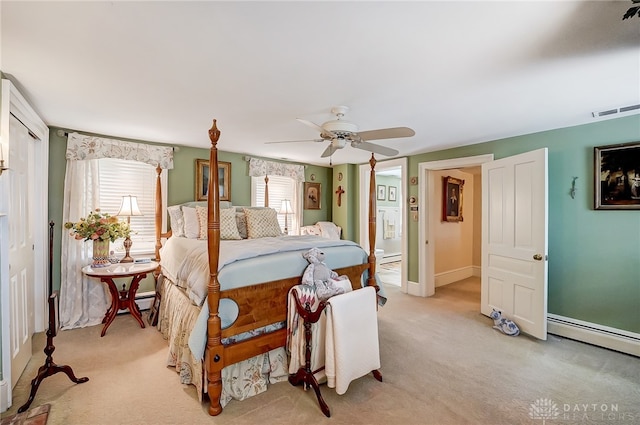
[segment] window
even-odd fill
[[[142,162],[110,158],[99,159],[100,187],[100,211],[115,215],[119,211],[123,195],[131,195],[136,196],[142,216],[134,216],[129,219],[132,232],[130,237],[133,243],[131,250],[132,255],[144,255],[153,254],[155,250],[155,213],[156,167]],[[167,173],[164,169],[161,175],[161,182],[163,190],[163,217],[166,211],[166,190]],[[123,241],[119,240],[111,247],[119,253],[124,253]]]
[[[301,215],[301,209],[299,205],[298,195],[301,191],[300,184],[290,177],[276,176],[269,176],[268,186],[269,188],[269,207],[276,209],[276,212],[280,210],[282,200],[286,199],[290,200],[294,213],[287,216],[288,231],[290,235],[299,234],[300,221]],[[265,188],[264,177],[252,177],[251,198],[251,202],[252,206],[264,206],[265,192]],[[284,230],[285,226],[285,214],[278,214],[278,220],[281,228]]]

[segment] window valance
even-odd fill
[[[304,166],[300,165],[289,164],[269,161],[254,158],[250,158],[249,163],[249,176],[253,177],[268,176],[280,176],[289,177],[296,181],[301,182],[305,181]]]
[[[79,134],[80,133],[70,133],[68,136],[66,158],[72,160],[84,160],[106,158],[113,158],[138,161],[142,162],[165,169],[173,169],[173,148],[169,147],[124,141],[120,140]]]

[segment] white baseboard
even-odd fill
[[[482,272],[481,266],[471,266],[472,270],[472,275],[475,277],[481,277],[481,270]]]
[[[410,281],[407,281],[407,293],[410,295],[423,297],[423,294],[421,294],[420,285],[419,283]]]
[[[548,332],[552,334],[572,339],[640,357],[640,334],[630,332],[580,320],[553,314],[548,314]]]
[[[385,254],[382,259],[379,260],[380,264],[383,264],[392,262],[401,261],[402,257],[401,253],[396,253],[398,254]]]
[[[476,276],[474,273],[475,271],[473,266],[465,267],[440,273],[434,276],[435,282],[435,287],[439,287],[468,278],[469,277]]]
[[[9,389],[9,385],[8,381],[4,379],[0,381],[0,412],[4,412],[8,410],[11,406],[11,398]]]

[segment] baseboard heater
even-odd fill
[[[640,334],[617,329],[575,319],[553,314],[548,314],[547,320],[549,333],[614,350],[640,357]]]

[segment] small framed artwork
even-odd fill
[[[443,197],[442,208],[443,216],[442,221],[451,222],[459,222],[463,221],[462,206],[463,208],[463,190],[464,180],[448,176],[443,178]]]
[[[396,201],[396,191],[398,189],[394,186],[388,186],[388,200],[391,201]]]
[[[595,209],[615,209],[640,210],[640,142],[594,147],[595,165],[594,175],[595,179]]]
[[[321,209],[321,183],[309,182],[304,182],[304,209],[315,210]]]
[[[386,200],[386,186],[384,185],[377,185],[377,200],[384,201]]]
[[[197,201],[202,201],[207,199],[208,186],[209,182],[210,170],[209,160],[196,159],[195,199]],[[231,163],[227,162],[218,162],[219,190],[219,196],[221,201],[231,201],[231,196],[230,190],[231,186]]]

